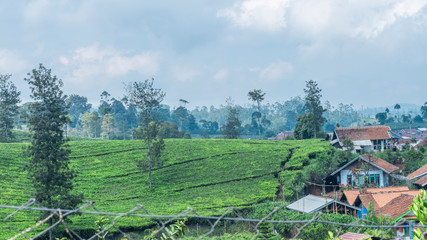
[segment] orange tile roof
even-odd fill
[[[380,209],[376,212],[377,216],[381,215],[390,216],[394,219],[395,219],[410,210],[410,207],[412,203],[415,196],[416,195],[400,195],[390,201]]]
[[[362,157],[367,160],[368,160],[378,166],[382,168],[390,173],[395,172],[393,171],[399,170],[399,167],[396,166],[388,162],[373,155],[363,155]]]
[[[407,178],[412,179],[422,175],[427,174],[427,164],[425,164],[425,165],[416,170],[408,175]]]
[[[347,200],[350,205],[354,205],[355,200],[356,202],[357,197],[360,193],[360,190],[344,190],[343,193],[345,196]]]
[[[377,126],[373,126],[351,127],[346,127],[336,128],[335,131],[339,138],[341,142],[345,139],[349,139],[353,141],[364,140],[390,139],[392,138],[390,133],[391,131],[390,127],[385,125],[375,125]]]
[[[364,189],[363,193],[374,193],[391,192],[396,192],[409,191],[409,188],[406,186],[389,186],[391,187],[375,188],[368,188]]]
[[[393,217],[403,211],[399,216],[409,210],[409,206],[407,209],[406,207],[413,199],[419,192],[418,190],[411,190],[407,191],[389,192],[368,193],[364,194],[360,194],[359,197],[364,205],[368,207],[370,202],[372,202],[374,206],[374,210],[379,214],[388,215]],[[398,209],[400,205],[402,209]]]
[[[423,186],[426,185],[427,181],[427,175],[425,175],[413,183],[415,184]]]
[[[357,198],[360,194],[370,194],[381,193],[400,192],[398,193],[404,192],[408,192],[409,188],[406,186],[400,186],[394,187],[396,186],[390,186],[392,187],[374,188],[370,188],[354,190],[344,190],[343,193],[346,196],[348,203],[353,206]]]

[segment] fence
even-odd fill
[[[392,232],[395,233],[397,228],[403,228],[424,227],[426,226],[416,226],[402,219],[391,225],[378,225],[378,223],[368,221],[364,219],[357,219],[351,222],[346,223],[326,220],[322,217],[326,213],[318,212],[312,215],[310,219],[289,219],[285,216],[280,215],[280,219],[274,216],[283,206],[276,207],[262,218],[256,219],[244,217],[240,211],[235,208],[231,207],[224,209],[223,214],[219,216],[210,216],[200,215],[192,209],[188,208],[180,213],[175,215],[160,215],[150,214],[142,205],[138,205],[126,212],[122,213],[104,212],[97,209],[92,202],[88,201],[77,209],[70,210],[64,209],[50,209],[39,205],[35,199],[30,199],[21,206],[0,205],[1,209],[10,209],[7,211],[13,211],[2,220],[2,224],[7,225],[13,235],[8,239],[46,239],[48,234],[56,229],[61,228],[61,237],[66,236],[64,239],[92,240],[97,239],[102,239],[105,234],[109,232],[115,232],[115,239],[126,239],[130,240],[135,239],[176,239],[170,231],[170,225],[180,219],[185,218],[194,223],[203,221],[207,227],[200,234],[197,230],[197,236],[190,239],[202,239],[214,235],[215,230],[220,225],[224,227],[225,223],[234,224],[244,223],[247,227],[245,230],[251,233],[250,239],[272,239],[271,235],[278,235],[276,229],[283,228],[287,229],[286,234],[281,236],[285,239],[328,239],[328,231],[336,237],[347,231],[351,230],[356,233],[363,233],[369,231],[379,239],[390,239],[388,235]],[[79,218],[90,215],[103,216],[109,216],[113,219],[107,224],[100,225],[95,234],[85,238],[79,234],[77,230],[70,227],[65,218],[72,215],[75,217],[77,213]],[[153,220],[157,223],[145,237],[133,237],[130,230],[125,230],[116,224],[122,217],[141,218],[145,218]],[[33,214],[36,212],[48,212],[48,216],[23,230],[18,230],[13,224],[17,222],[11,220],[19,214]],[[322,225],[321,234],[313,238],[303,234],[303,232],[313,225],[317,226],[317,230]],[[267,226],[268,234],[266,234],[265,228],[265,223]],[[106,239],[112,239],[108,235]]]

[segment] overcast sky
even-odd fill
[[[427,99],[427,0],[251,0],[241,1],[219,0],[185,0],[181,1],[115,0],[37,0],[33,1],[2,1],[0,9],[0,74],[9,73],[20,90],[24,99],[28,100],[29,90],[23,79],[29,71],[42,63],[64,81],[64,92],[86,96],[93,103],[99,103],[100,93],[106,89],[113,97],[120,98],[124,95],[123,83],[155,78],[155,85],[167,93],[164,103],[177,106],[181,98],[190,102],[189,107],[225,104],[225,99],[230,96],[239,104],[248,104],[247,92],[252,89],[261,89],[267,93],[266,101],[272,103],[286,100],[293,96],[302,95],[306,80],[314,79],[323,90],[323,100],[329,100],[332,104],[343,103],[352,103],[356,106],[385,106],[401,103],[423,104]]]

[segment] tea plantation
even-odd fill
[[[225,140],[221,139],[168,139],[162,157],[165,161],[162,167],[154,168],[152,174],[154,188],[148,189],[148,173],[141,173],[136,166],[135,160],[143,158],[146,153],[146,147],[143,141],[85,141],[69,142],[71,152],[71,168],[78,171],[78,176],[75,180],[75,191],[84,194],[85,199],[94,202],[95,207],[101,211],[123,213],[140,204],[152,214],[176,214],[190,207],[200,214],[220,214],[221,210],[229,206],[244,208],[268,200],[288,198],[293,196],[292,178],[299,174],[305,166],[309,165],[316,153],[330,151],[330,143],[318,140],[289,141]],[[22,153],[27,144],[0,144],[0,204],[20,206],[31,198],[32,186],[24,169],[27,160]],[[6,225],[8,224],[19,230],[23,230],[35,224],[38,215],[34,212],[25,211],[11,217],[6,223],[0,222],[0,239],[5,239],[17,234]],[[69,226],[75,230],[94,229],[95,214],[72,217]],[[122,219],[115,225],[130,228],[142,228],[153,224],[152,220],[127,217]],[[9,209],[0,209],[0,218],[3,219],[15,210]]]

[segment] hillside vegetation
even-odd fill
[[[218,214],[226,207],[231,206],[242,208],[268,200],[283,199],[289,200],[294,196],[293,183],[302,179],[294,179],[315,157],[317,153],[331,151],[329,143],[318,140],[290,141],[276,141],[193,139],[167,139],[163,157],[165,161],[164,166],[153,169],[153,189],[148,189],[148,173],[141,173],[136,166],[135,160],[143,158],[146,153],[146,147],[143,141],[86,141],[70,142],[71,156],[71,168],[79,171],[75,191],[83,193],[86,199],[94,202],[97,209],[101,211],[121,213],[129,210],[140,204],[152,214],[176,214],[191,206],[198,214]],[[26,143],[16,143],[12,144],[0,144],[0,205],[22,205],[31,197],[32,187],[24,170],[27,160],[22,153]],[[36,214],[25,211],[14,216],[7,222],[20,231],[35,224]],[[135,228],[147,226],[154,223],[147,218],[120,218],[116,226]],[[84,215],[72,218],[71,229],[93,229],[94,215]],[[11,231],[6,224],[0,223],[1,238],[13,236],[15,232]],[[1,219],[15,210],[9,209],[0,209]]]

